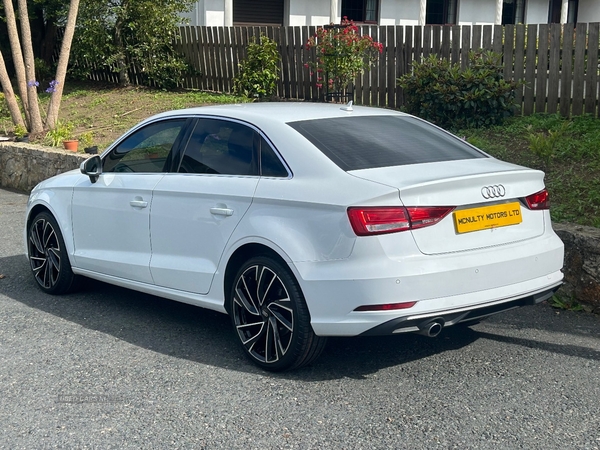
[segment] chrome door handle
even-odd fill
[[[232,209],[227,208],[213,207],[214,208],[210,208],[210,213],[214,215],[232,216],[234,212]]]
[[[145,208],[148,206],[148,202],[140,200],[133,200],[129,202],[132,207]]]

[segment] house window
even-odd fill
[[[502,25],[511,24],[515,24],[524,23],[525,0],[503,0],[502,19]]]
[[[373,23],[377,23],[378,19],[378,0],[342,0],[342,7],[341,16],[346,17],[354,22]]]
[[[579,0],[569,0],[568,11],[567,23],[577,23],[577,19],[578,7]]]
[[[284,21],[284,0],[235,0],[233,3],[233,19],[234,25],[283,25]]]
[[[561,12],[562,0],[551,0],[549,11],[549,23],[561,23]],[[577,23],[577,18],[578,6],[579,0],[568,0],[567,23]]]
[[[426,15],[426,24],[439,25],[452,24],[456,24],[457,0],[427,0]]]

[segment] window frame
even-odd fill
[[[568,2],[567,23],[578,24],[578,20],[579,0],[569,0]]]
[[[381,0],[375,0],[375,20],[356,20],[350,17],[347,18],[357,24],[378,24],[379,22],[380,6]],[[362,13],[364,19],[367,15],[367,0],[362,0],[363,3],[362,8]],[[348,15],[344,13],[344,2],[348,0],[341,0],[341,14],[342,18]]]
[[[241,120],[227,117],[206,115],[193,116],[193,117],[178,149],[173,158],[174,163],[171,167],[171,173],[182,174],[179,170],[184,156],[190,140],[200,120],[206,119],[219,120],[234,123],[245,126],[252,130],[255,134],[254,140],[259,142],[257,146],[255,142],[253,146],[258,163],[258,175],[252,175],[213,174],[207,173],[191,173],[188,175],[199,176],[231,176],[254,177],[259,177],[277,179],[291,179],[293,176],[291,169],[273,143],[261,130],[251,123]],[[262,141],[266,142],[272,151],[281,163],[287,174],[287,177],[262,176],[262,159],[261,155],[262,151]]]
[[[442,17],[444,19],[444,23],[432,23],[428,18],[429,15],[426,9],[426,16],[425,25],[435,25],[439,26],[448,25],[456,25],[458,17],[458,0],[442,0],[443,4]],[[451,11],[451,6],[453,6],[454,12],[454,18],[453,22],[448,22],[448,17],[450,9]],[[430,3],[428,2],[427,6],[429,7]]]
[[[526,6],[527,0],[521,0],[520,11],[519,10],[519,5],[518,3],[520,0],[513,0],[514,4],[511,17],[510,16],[510,21],[505,21],[505,9],[507,2],[503,0],[502,19],[502,25],[523,24],[525,23],[525,16]],[[516,21],[520,17],[522,21]]]
[[[177,153],[182,144],[183,139],[187,132],[191,121],[189,117],[183,116],[160,117],[150,121],[144,121],[124,135],[103,152],[101,156],[103,173],[108,173],[121,174],[125,173],[130,174],[140,174],[167,173],[171,172],[173,159],[173,155]],[[121,145],[137,133],[146,128],[161,123],[171,122],[169,121],[182,121],[183,123],[178,135],[173,143],[171,148],[168,154],[162,171],[156,172],[120,172],[112,170],[105,170],[105,165],[110,156],[116,153]],[[115,167],[119,162],[117,160]]]
[[[562,1],[560,0],[551,0],[549,5],[548,20],[548,24],[555,23],[561,23]],[[576,24],[578,19],[579,0],[568,0],[567,19],[567,23],[571,23]]]
[[[287,0],[237,0],[233,2],[233,26],[283,26],[285,23],[285,3]],[[268,14],[265,15],[265,10],[268,10]],[[277,20],[267,20],[276,18],[277,16]]]
[[[445,130],[418,117],[404,114],[387,114],[383,115],[366,115],[304,119],[291,121],[286,124],[309,142],[335,165],[345,172],[422,164],[483,158],[489,158],[489,155],[466,141]],[[366,154],[363,148],[371,148]],[[374,131],[377,125],[381,128]]]

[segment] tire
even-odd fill
[[[310,324],[310,315],[299,285],[295,278],[288,268],[281,263],[269,257],[260,256],[252,258],[242,265],[235,277],[229,295],[229,310],[234,328],[245,354],[258,366],[269,371],[281,371],[299,368],[312,362],[321,354],[327,339],[315,335]]]
[[[70,292],[75,286],[76,277],[72,271],[65,245],[58,225],[54,217],[46,212],[41,212],[32,220],[27,232],[27,239],[28,257],[34,278],[39,288],[45,293],[58,295]]]

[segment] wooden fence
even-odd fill
[[[466,67],[469,50],[484,48],[503,54],[505,79],[525,80],[525,85],[517,91],[516,102],[522,114],[527,115],[537,112],[559,113],[565,116],[587,114],[599,115],[599,23],[585,24],[570,24],[513,25],[499,26],[361,26],[360,32],[383,44],[384,49],[376,65],[357,78],[354,88],[355,103],[396,108],[403,104],[403,93],[395,81],[402,75],[410,72],[412,63],[433,53]],[[245,51],[252,38],[262,33],[275,40],[278,44],[282,62],[278,93],[280,97],[313,100],[322,99],[324,93],[316,87],[315,77],[305,63],[316,60],[314,50],[305,49],[306,40],[316,32],[316,27],[181,27],[178,48],[198,74],[185,76],[181,87],[231,93],[233,77],[237,74],[239,62],[245,58]]]

